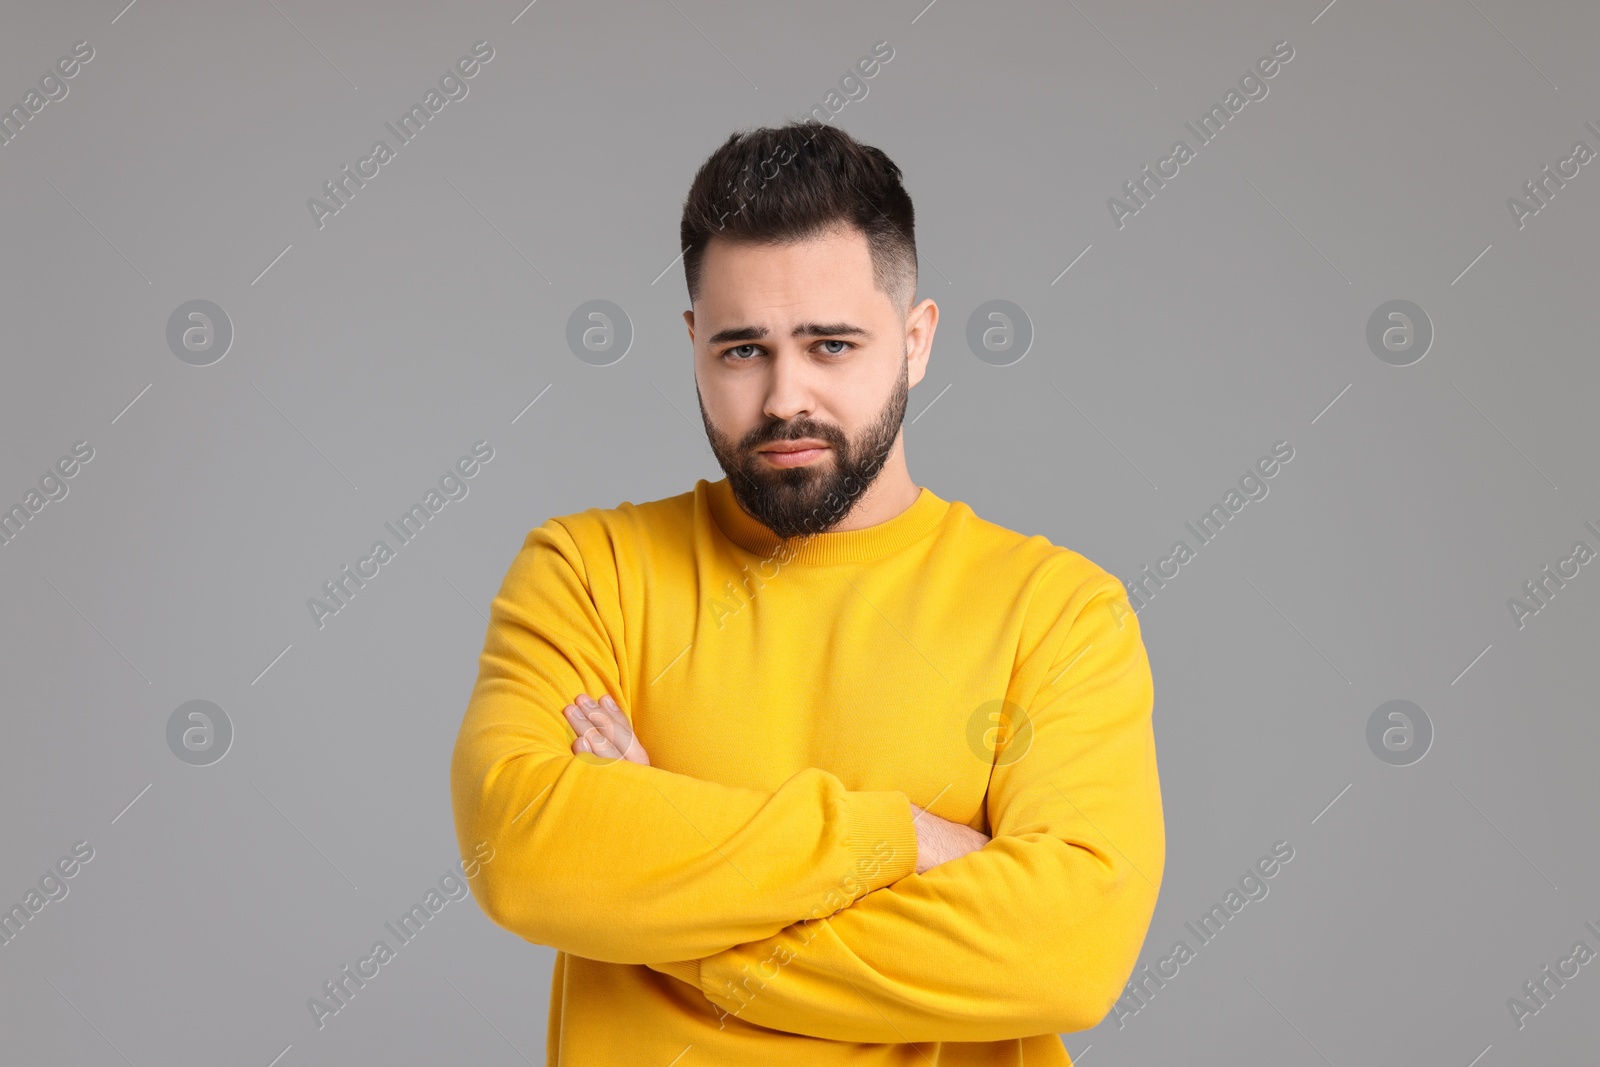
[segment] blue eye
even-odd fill
[[[754,344],[741,344],[724,350],[721,358],[735,362],[748,362],[762,353],[761,346]],[[825,348],[821,350],[827,355],[840,356],[859,346],[853,342],[836,339],[828,339],[817,343],[821,346],[843,346],[836,350]]]

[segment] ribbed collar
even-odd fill
[[[767,527],[746,513],[739,505],[727,477],[711,482],[698,480],[696,489],[716,524],[731,542],[758,556],[784,558],[790,563],[813,564],[855,563],[875,560],[895,552],[926,535],[946,517],[950,504],[925,487],[920,487],[917,499],[901,513],[879,524],[859,529],[798,536],[789,542],[781,556],[778,552],[781,540]]]

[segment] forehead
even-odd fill
[[[694,308],[697,318],[707,320],[703,325],[723,325],[723,320],[780,321],[839,317],[839,313],[852,312],[859,316],[890,311],[888,297],[876,288],[870,251],[864,234],[854,228],[839,228],[797,241],[758,244],[713,237],[707,246],[701,266],[700,293]]]

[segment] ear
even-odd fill
[[[908,388],[917,384],[925,375],[938,319],[938,307],[932,299],[928,297],[911,309],[906,319],[906,356],[908,363]]]
[[[683,317],[688,329],[690,340],[692,345],[694,341],[694,315],[692,310],[684,310]]]

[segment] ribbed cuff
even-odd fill
[[[651,969],[659,971],[679,980],[698,990],[700,986],[701,960],[697,959],[649,964]]]
[[[848,792],[844,798],[847,847],[854,861],[853,871],[863,884],[862,894],[886,886],[915,871],[917,858],[917,838],[908,796],[900,790]]]

